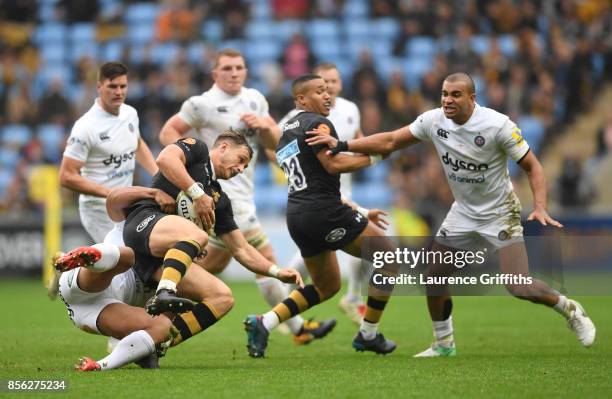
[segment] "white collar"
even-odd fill
[[[212,162],[212,159],[209,158],[209,162],[212,174],[211,178],[212,178],[213,181],[215,181],[217,180],[215,171],[214,166]]]

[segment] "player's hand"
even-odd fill
[[[301,274],[296,270],[292,268],[284,268],[279,270],[277,278],[281,281],[285,283],[290,283],[295,284],[303,288],[304,284]]]
[[[331,149],[327,151],[327,155],[334,155],[338,153],[338,151],[333,151],[337,148],[338,140],[332,136],[328,134],[324,134],[316,130],[308,131],[307,130],[306,135],[312,135],[305,140],[308,144],[312,146],[319,145],[326,145]]]
[[[205,194],[193,202],[195,211],[198,216],[202,222],[205,231],[209,231],[213,226],[215,222],[214,206],[215,208],[213,198]]]
[[[529,221],[537,220],[544,226],[550,225],[559,228],[563,228],[563,225],[559,222],[551,217],[546,210],[542,209],[536,209],[532,212],[531,212],[527,219]]]
[[[386,231],[389,224],[389,222],[382,216],[388,216],[388,213],[382,210],[378,209],[370,209],[368,213],[368,219],[373,223],[380,228]]]
[[[266,119],[251,113],[248,113],[241,115],[240,119],[246,124],[248,128],[253,129],[268,129],[269,127]]]
[[[161,207],[162,212],[169,214],[176,214],[176,204],[175,200],[162,190],[156,190],[154,199],[156,203]]]

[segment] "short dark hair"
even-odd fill
[[[213,69],[216,69],[219,65],[220,58],[224,56],[229,57],[241,57],[246,64],[246,61],[243,56],[241,52],[235,49],[230,48],[226,48],[217,52],[214,59],[213,64]]]
[[[102,82],[108,79],[111,80],[119,76],[127,75],[128,71],[127,67],[121,62],[107,62],[100,67],[98,74],[98,81]]]
[[[322,62],[315,67],[313,71],[316,74],[321,71],[324,71],[333,69],[338,70],[338,68],[334,63],[328,62]]]
[[[301,75],[292,82],[291,89],[292,95],[295,100],[297,95],[303,93],[304,88],[306,83],[312,80],[318,79],[322,79],[320,75],[311,73],[309,74]]]
[[[475,84],[471,76],[465,73],[460,72],[458,73],[454,73],[452,74],[447,76],[444,80],[452,83],[460,81],[464,82],[467,85],[469,92],[468,94],[472,94],[475,93]]]
[[[235,146],[242,146],[246,147],[249,153],[251,160],[253,156],[253,150],[246,139],[246,137],[240,132],[231,128],[218,135],[213,145],[213,149],[217,147],[223,142],[229,142]]]

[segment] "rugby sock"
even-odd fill
[[[176,315],[173,320],[173,324],[179,333],[172,341],[171,346],[174,346],[208,328],[217,322],[220,318],[219,314],[215,308],[212,305],[205,302],[202,302],[195,305],[192,311]]]
[[[201,250],[199,244],[192,240],[178,241],[174,247],[167,251],[163,263],[163,271],[158,286],[157,290],[166,289],[176,293],[176,287],[184,275],[191,264],[193,259],[199,254]]]
[[[361,296],[360,290],[361,286],[361,274],[362,260],[355,258],[351,258],[348,265],[347,270],[347,283],[348,289],[346,295],[350,300],[355,301],[360,300]]]
[[[566,318],[570,317],[567,313],[567,306],[569,301],[568,300],[566,296],[560,295],[559,294],[557,303],[554,305],[553,309]]]
[[[119,260],[120,255],[120,251],[118,246],[113,244],[107,243],[101,243],[91,246],[101,252],[101,258],[90,267],[88,269],[94,272],[100,273],[109,270],[113,269],[117,264]]]
[[[370,323],[378,323],[390,298],[389,296],[368,296],[366,306],[366,311],[364,317],[364,321]]]
[[[365,340],[370,340],[375,338],[378,330],[378,324],[380,323],[371,323],[364,320],[362,320],[359,331],[360,331],[362,335]]]
[[[101,370],[115,369],[140,359],[155,352],[155,343],[150,335],[143,330],[138,330],[121,339],[111,354],[110,354],[97,362],[101,366]]]
[[[270,306],[275,306],[287,297],[288,293],[285,285],[280,280],[270,277],[256,279],[259,290]],[[303,318],[298,315],[286,321],[286,324],[294,335],[299,334],[300,331],[304,322]]]
[[[454,343],[452,320],[452,316],[449,316],[446,320],[440,321],[433,321],[433,326],[435,342],[443,346],[450,346]]]
[[[275,327],[271,313],[272,312],[277,315],[278,322],[283,322],[304,311],[320,303],[321,301],[322,295],[314,285],[310,284],[302,288],[299,288],[291,292],[289,296],[280,303],[279,303],[269,312],[264,315],[264,327],[265,325],[267,319],[270,326]],[[269,330],[271,328],[265,327]]]

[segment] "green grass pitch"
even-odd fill
[[[350,344],[357,327],[339,312],[336,298],[307,312],[307,316],[320,318],[337,317],[337,329],[323,340],[301,347],[294,346],[288,337],[273,332],[265,359],[251,359],[246,354],[244,333],[241,322],[247,314],[268,309],[253,283],[232,283],[237,304],[229,315],[209,330],[170,350],[158,370],[142,370],[132,365],[120,370],[96,373],[77,373],[71,369],[78,357],[84,355],[99,358],[105,355],[106,338],[80,332],[70,322],[61,301],[50,302],[40,282],[31,280],[5,280],[0,283],[0,306],[3,324],[0,328],[0,379],[68,379],[69,389],[65,392],[56,394],[58,398],[138,398],[245,397],[252,398],[345,397],[349,398],[460,397],[514,397],[519,398],[550,397],[608,397],[612,391],[611,367],[612,363],[612,297],[588,297],[580,298],[598,328],[597,343],[590,349],[582,348],[559,315],[546,308],[508,297],[456,297],[454,309],[455,338],[458,346],[458,357],[449,359],[412,359],[412,355],[426,348],[431,342],[431,328],[423,297],[393,297],[382,320],[382,332],[398,342],[398,350],[385,357],[367,353],[355,353]],[[1,397],[38,397],[50,394],[10,393],[0,391]]]

